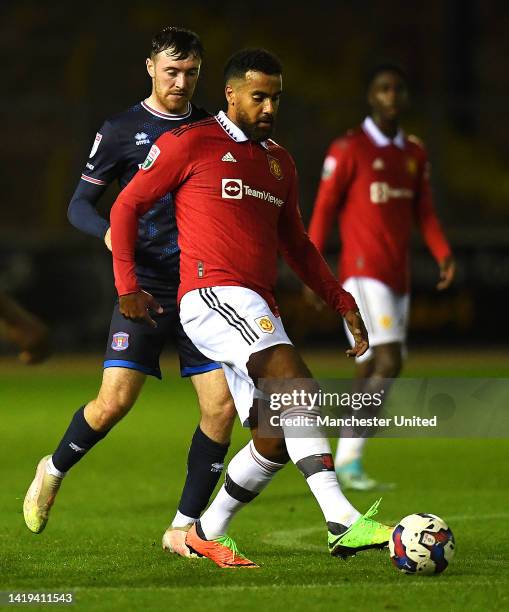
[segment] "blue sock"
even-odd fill
[[[77,410],[72,419],[70,424],[52,457],[53,464],[60,472],[66,472],[82,458],[86,452],[92,448],[95,444],[106,436],[108,432],[98,432],[91,428],[84,416],[84,405]]]
[[[187,470],[187,475],[178,508],[180,513],[188,517],[197,519],[205,508],[220,477],[224,466],[224,461],[229,445],[217,443],[206,436],[198,426],[193,436],[188,455]]]

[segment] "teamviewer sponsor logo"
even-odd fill
[[[242,199],[243,193],[243,184],[241,179],[222,179],[222,197],[229,199]]]

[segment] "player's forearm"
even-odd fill
[[[323,258],[312,242],[307,237],[283,252],[285,259],[302,281],[316,293],[334,310],[343,316],[350,310],[357,311],[358,307],[353,296],[342,288]]]
[[[67,215],[69,220],[72,225],[81,231],[90,235],[103,239],[109,225],[108,221],[103,218],[98,212],[96,208],[97,202],[104,189],[94,185],[83,185],[81,181],[70,202]]]
[[[334,201],[330,198],[324,198],[319,196],[315,203],[312,216],[310,221],[308,233],[311,240],[320,252],[324,254],[328,237],[331,229],[334,225],[337,208]]]
[[[452,255],[452,251],[448,241],[443,231],[439,220],[430,203],[420,208],[419,223],[420,231],[427,246],[435,259],[439,262]]]
[[[138,231],[138,221],[140,214],[136,207],[129,205],[128,201],[123,198],[121,193],[115,202],[110,212],[111,238],[115,285],[119,296],[139,291],[139,286],[137,280],[135,269],[135,249]]]

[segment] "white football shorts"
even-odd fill
[[[352,294],[356,301],[365,324],[369,335],[370,347],[397,342],[403,344],[403,353],[407,352],[405,346],[407,333],[410,299],[408,294],[397,294],[386,284],[374,278],[362,277],[350,277],[343,283],[343,288]],[[359,362],[366,361],[374,357],[371,348],[357,360]],[[352,347],[354,344],[353,337],[345,324],[346,334]]]
[[[262,397],[247,372],[247,362],[252,354],[279,344],[292,344],[285,331],[281,319],[272,313],[266,301],[257,293],[247,288],[234,286],[219,286],[193,290],[184,295],[180,303],[180,319],[185,332],[197,348],[211,360],[221,362],[240,420],[244,426],[248,426],[249,413],[254,397]]]

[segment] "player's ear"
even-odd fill
[[[155,74],[155,67],[154,62],[151,58],[147,58],[146,61],[146,65],[147,71],[150,77],[153,78],[154,78]]]
[[[227,83],[225,87],[225,96],[228,103],[228,105],[234,105],[235,99],[235,91],[231,84]]]

